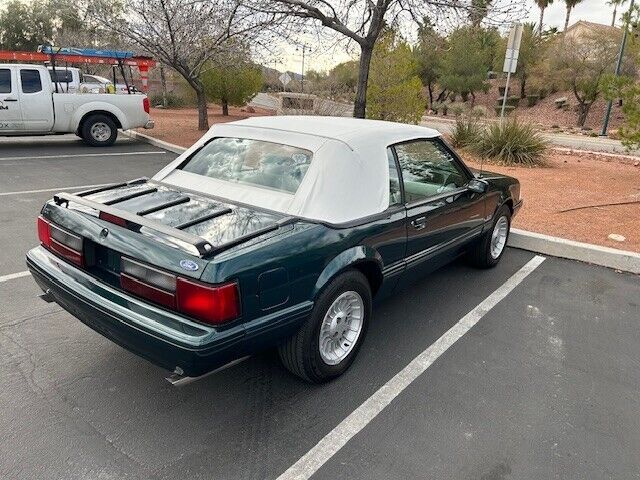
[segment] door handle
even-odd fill
[[[17,99],[9,97],[8,97],[3,100],[5,102],[17,102]]]
[[[426,227],[426,217],[420,217],[411,221],[411,224],[417,231]]]

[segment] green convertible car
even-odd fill
[[[473,174],[434,130],[418,126],[347,118],[282,116],[254,118],[213,127],[202,139],[153,177],[76,193],[59,193],[44,205],[37,222],[40,245],[27,253],[27,265],[48,301],[55,301],[88,326],[127,349],[181,376],[198,376],[257,351],[276,346],[287,369],[310,382],[323,382],[342,374],[353,361],[364,339],[372,314],[372,299],[380,298],[464,253],[477,267],[493,267],[504,253],[512,218],[521,205],[519,181],[499,174]]]

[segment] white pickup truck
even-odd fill
[[[146,95],[125,95],[56,93],[47,68],[43,66],[24,64],[0,64],[0,136],[37,135],[75,133],[91,146],[109,146],[115,142],[118,129],[125,130],[138,127],[153,128],[154,124],[149,115],[149,101]]]

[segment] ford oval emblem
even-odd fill
[[[188,271],[197,271],[199,267],[197,263],[191,260],[186,259],[182,259],[179,263],[182,268]]]

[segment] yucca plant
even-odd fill
[[[514,120],[501,124],[494,124],[485,129],[479,139],[472,148],[480,157],[488,159],[504,165],[536,166],[544,164],[544,156],[548,146],[548,142],[528,124],[523,124]]]
[[[484,130],[483,126],[476,121],[475,119],[461,116],[456,119],[455,127],[451,135],[451,143],[458,148],[465,148],[469,147],[474,148],[479,142]]]

